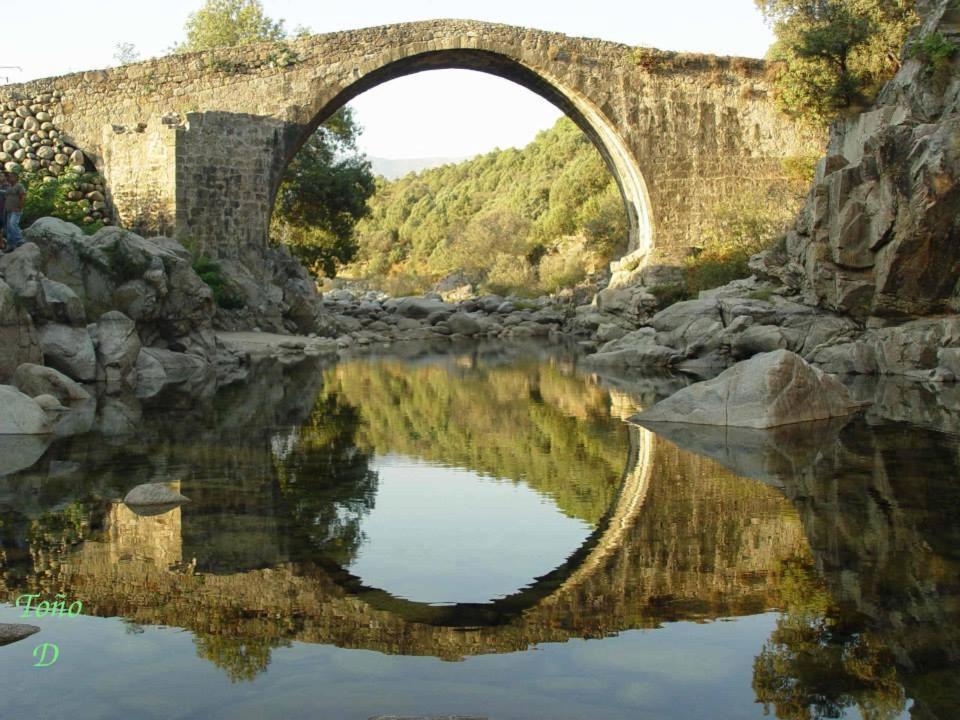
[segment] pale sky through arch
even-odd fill
[[[459,18],[498,22],[663,49],[761,57],[773,40],[752,0],[691,0],[672,4],[657,0],[528,1],[506,0],[367,0],[351,3],[326,3],[303,0],[262,0],[267,15],[284,19],[289,30],[301,24],[318,33],[424,19]],[[351,103],[364,130],[360,148],[373,156],[396,158],[472,155],[499,147],[522,146],[557,118],[560,112],[527,90],[502,79],[467,71],[433,71],[386,83],[358,97]],[[36,33],[18,32],[16,20],[8,17],[0,44],[0,66],[20,66],[22,70],[0,69],[0,81],[14,82],[113,65],[116,43],[133,42],[143,59],[164,54],[184,36],[183,25],[189,13],[201,7],[204,0],[165,0],[161,3],[100,0],[92,17],[90,7],[72,0],[49,0],[44,6],[47,22],[40,42]]]

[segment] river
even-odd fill
[[[0,649],[5,718],[310,718],[437,717],[573,720],[657,718],[954,718],[960,710],[960,442],[955,433],[865,413],[845,421],[771,433],[742,433],[680,427],[660,436],[627,420],[682,380],[611,378],[581,370],[574,354],[531,347],[471,346],[451,350],[293,364],[260,363],[247,380],[204,397],[170,391],[148,402],[116,397],[103,406],[100,431],[56,440],[33,451],[5,438],[7,459],[34,455],[0,477],[0,622],[36,624],[41,632]],[[158,514],[138,514],[121,502],[128,489],[145,482],[168,482],[191,501]],[[23,618],[24,596],[82,602],[82,613]],[[43,667],[36,652],[44,643],[57,646],[57,660]]]

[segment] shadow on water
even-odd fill
[[[828,718],[857,707],[864,718],[949,718],[960,704],[960,514],[960,440],[954,435],[874,416],[772,432],[675,426],[655,428],[658,435],[622,421],[663,393],[670,379],[600,378],[579,373],[575,358],[475,349],[461,352],[349,360],[333,367],[259,365],[246,382],[199,401],[164,396],[144,405],[136,429],[121,440],[92,433],[41,444],[4,446],[8,467],[0,482],[1,583],[9,600],[25,592],[82,596],[87,614],[123,618],[132,633],[147,625],[171,625],[192,630],[197,653],[237,680],[251,680],[268,669],[272,651],[296,641],[457,660],[471,655],[525,651],[535,645],[609,636],[678,621],[701,621],[779,611],[774,632],[753,653],[753,690],[757,700],[780,718]],[[365,545],[364,523],[376,505],[380,481],[373,459],[392,453],[529,487],[564,515],[589,526],[588,540],[558,567],[547,567],[516,593],[489,602],[443,606],[412,602],[368,586],[347,570]],[[118,501],[134,484],[175,479],[191,503],[156,516],[139,517]]]

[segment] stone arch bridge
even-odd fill
[[[429,69],[460,68],[486,72],[514,81],[549,100],[574,120],[594,142],[620,186],[630,220],[632,257],[641,262],[654,247],[660,257],[677,256],[698,239],[707,211],[719,200],[735,196],[746,188],[783,179],[782,158],[820,153],[820,139],[808,137],[775,110],[769,98],[762,60],[670,53],[516,27],[468,21],[441,20],[394,25],[166,57],[112,69],[83,72],[0,89],[10,99],[51,96],[51,116],[64,137],[83,150],[107,179],[107,201],[122,225],[141,232],[171,234],[212,256],[235,259],[255,258],[267,242],[269,219],[280,178],[292,157],[317,126],[356,95],[389,80]]]

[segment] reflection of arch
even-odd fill
[[[500,53],[472,48],[458,48],[424,52],[400,58],[387,53],[387,63],[378,66],[372,62],[369,67],[354,69],[354,79],[331,98],[325,99],[322,94],[306,111],[311,119],[292,140],[282,161],[285,167],[308,138],[323,122],[356,96],[388,81],[427,70],[446,69],[466,69],[488,73],[514,82],[541,96],[564,112],[588,136],[603,158],[619,188],[628,218],[630,251],[651,249],[653,242],[653,225],[651,205],[645,181],[625,141],[608,118],[584,95],[564,86],[541,69],[534,69],[518,60]],[[278,174],[271,189],[271,208],[281,179]]]
[[[363,586],[359,579],[338,567],[327,567],[326,571],[342,588],[377,610],[388,611],[412,622],[449,627],[473,627],[502,625],[518,617],[527,609],[546,600],[552,600],[589,580],[594,575],[603,571],[605,563],[622,545],[624,538],[643,506],[651,475],[654,434],[644,428],[633,426],[630,430],[630,452],[615,503],[604,516],[593,533],[561,566],[538,578],[531,586],[504,598],[488,603],[462,603],[451,605],[436,605],[399,599],[382,590]]]

